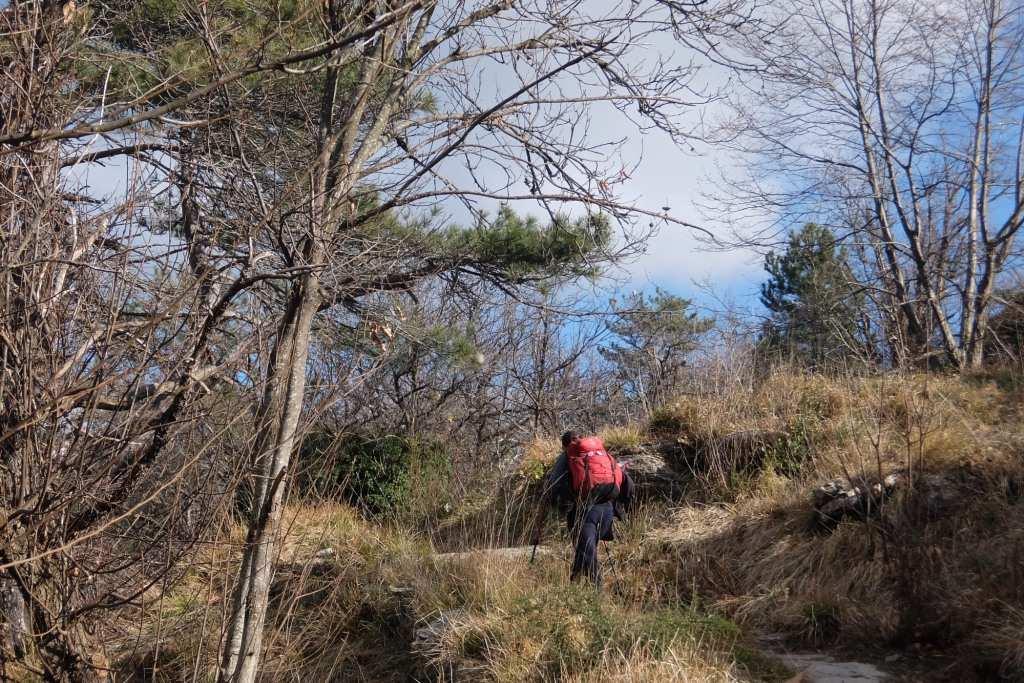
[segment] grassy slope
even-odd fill
[[[497,504],[467,506],[433,541],[407,527],[372,525],[341,505],[295,507],[279,570],[265,665],[266,680],[423,680],[453,668],[477,680],[782,680],[788,674],[751,646],[753,634],[781,634],[801,646],[931,648],[955,654],[963,666],[946,672],[950,679],[1013,674],[1024,664],[1024,582],[1021,577],[1024,506],[1017,503],[1023,481],[1021,395],[1008,381],[920,377],[833,381],[780,374],[755,389],[713,399],[685,399],[658,412],[652,424],[606,430],[608,444],[621,448],[652,440],[687,445],[699,467],[685,503],[650,502],[619,530],[619,542],[606,546],[606,592],[599,598],[591,589],[567,584],[567,544],[551,520],[552,553],[533,564],[483,553],[438,560],[434,551],[466,550],[521,541],[528,525],[535,482],[554,449],[549,441],[530,446],[516,486],[504,489]],[[159,595],[143,617],[150,655],[132,660],[171,680],[212,671],[224,600],[222,588],[237,554],[240,531],[233,529],[192,567],[182,584]],[[902,470],[914,481],[941,480],[940,497],[907,486],[869,522],[843,522],[832,534],[814,530],[809,495],[812,486],[834,476]],[[714,447],[743,429],[781,434],[771,448],[748,454]],[[441,636],[420,652],[409,648],[416,631],[441,616],[447,617]],[[312,559],[324,547],[336,551],[328,558]]]
[[[279,569],[264,668],[265,680],[428,680],[453,669],[474,680],[522,681],[559,679],[584,681],[628,678],[634,681],[725,681],[784,673],[746,647],[736,625],[687,599],[669,598],[660,590],[650,590],[635,558],[619,557],[609,575],[605,594],[566,581],[567,556],[559,551],[540,555],[534,565],[522,558],[506,559],[483,550],[439,558],[426,541],[403,530],[370,525],[341,504],[291,509],[293,522]],[[212,674],[222,604],[222,574],[213,567],[229,563],[230,552],[196,564],[189,579],[161,602],[163,642],[159,656],[135,657],[130,662],[145,680],[179,680],[197,673],[200,680]],[[427,625],[445,614],[446,627],[438,638],[417,652],[410,648],[416,628]],[[645,519],[624,528],[623,547],[641,547]],[[325,548],[337,549],[329,559],[310,560]],[[150,616],[149,638],[155,639],[154,611]]]
[[[958,379],[927,376],[838,381],[778,375],[754,392],[713,401],[677,403],[657,417],[682,439],[709,439],[737,428],[777,429],[788,435],[762,466],[744,474],[715,472],[705,481],[705,497],[719,504],[683,506],[672,522],[651,535],[648,548],[660,583],[690,586],[746,629],[783,634],[802,645],[856,648],[903,648],[946,656],[944,675],[949,680],[1001,677],[1019,681],[1024,672],[1024,504],[1019,503],[1024,481],[1024,426],[1021,422],[1022,397],[1012,377]],[[899,470],[909,482],[872,520],[843,522],[832,534],[814,530],[809,492],[813,485],[838,476],[876,475]]]

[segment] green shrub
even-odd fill
[[[809,429],[807,422],[802,416],[798,416],[776,442],[769,448],[765,462],[778,474],[789,477],[799,474],[805,464],[812,459],[812,450]]]
[[[671,407],[659,407],[652,412],[649,421],[649,431],[654,434],[659,435],[664,435],[677,434],[685,431],[686,424],[679,412]]]
[[[338,464],[344,480],[344,495],[348,501],[372,514],[395,512],[408,502],[410,490],[410,463],[409,450],[405,441],[398,436],[386,436],[381,438],[355,438],[347,441],[341,450],[341,460]]]
[[[781,475],[791,477],[799,474],[805,465],[813,459],[814,445],[821,430],[823,406],[812,397],[800,400],[799,410],[792,418],[781,436],[767,451],[765,464]]]
[[[325,432],[313,432],[303,442],[301,458],[305,468],[299,478],[299,489],[306,496],[335,498],[340,497],[371,516],[432,514],[449,502],[449,480],[451,473],[451,462],[448,454],[438,442],[391,436],[346,435],[341,437]]]
[[[532,459],[523,462],[519,469],[519,473],[526,479],[531,482],[540,482],[547,476],[548,468],[548,464],[540,460]]]

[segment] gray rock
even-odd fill
[[[797,679],[809,683],[875,683],[890,680],[890,675],[871,664],[849,661],[845,662],[837,661],[825,655],[817,654],[787,654],[779,656],[784,664],[794,670],[801,672]]]
[[[812,501],[815,511],[816,522],[823,527],[830,529],[846,518],[864,520],[877,513],[884,502],[898,487],[902,480],[901,474],[891,473],[880,480],[861,477],[851,482],[845,479],[835,479],[818,486],[812,493]]]
[[[662,452],[644,447],[633,447],[611,452],[614,456],[624,464],[637,487],[638,493],[643,496],[667,497],[671,498],[677,496],[682,492],[685,480],[676,469],[671,466]]]
[[[815,508],[819,509],[844,494],[845,489],[849,485],[843,480],[832,480],[816,488],[813,493],[813,503]]]
[[[429,676],[430,680],[450,682],[465,680],[473,680],[471,663],[450,660],[446,655],[443,641],[458,620],[466,616],[466,609],[456,608],[441,613],[414,630],[414,637],[411,647],[412,651],[420,660],[423,669]]]
[[[415,652],[425,656],[429,659],[435,657],[440,648],[441,641],[457,620],[465,616],[466,611],[458,608],[442,612],[419,627],[415,629],[412,647]]]

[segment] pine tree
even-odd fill
[[[714,325],[713,319],[700,317],[698,313],[691,310],[692,302],[658,288],[651,297],[635,292],[621,302],[612,301],[614,317],[606,326],[617,340],[599,349],[602,356],[613,364],[618,378],[628,395],[641,400],[651,409],[668,398],[671,391],[678,385],[687,362],[687,356],[698,348],[701,339]]]
[[[772,313],[762,336],[762,347],[817,369],[862,362],[871,355],[870,331],[863,322],[864,298],[850,268],[845,249],[838,245],[835,237],[829,229],[812,223],[791,234],[784,253],[768,252],[764,267],[769,276],[769,280],[761,285],[760,302]]]

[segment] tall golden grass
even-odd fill
[[[527,543],[543,473],[559,449],[556,434],[526,445],[518,470],[495,491],[468,498],[429,535],[406,524],[370,522],[343,504],[294,504],[290,509],[274,591],[262,674],[266,681],[443,679],[456,671],[469,680],[666,681],[783,680],[789,674],[756,646],[757,635],[783,636],[795,647],[936,648],[962,662],[955,675],[1015,677],[1024,665],[1024,491],[1022,396],[1013,377],[951,377],[923,375],[839,379],[781,372],[748,389],[710,396],[683,398],[657,410],[650,425],[619,425],[601,431],[612,449],[666,444],[711,452],[737,432],[776,434],[756,457],[731,461],[714,471],[697,469],[682,501],[648,501],[617,529],[617,542],[601,546],[606,579],[603,592],[568,582],[569,541],[553,515],[547,524],[548,549],[531,565],[524,554],[494,550]],[[229,524],[176,585],[151,592],[133,630],[125,625],[124,650],[146,654],[125,659],[125,670],[146,671],[147,680],[206,680],[212,675],[226,601],[224,590],[242,538],[240,528]],[[842,522],[831,532],[815,528],[810,493],[814,486],[835,477],[873,476],[899,470],[905,484],[868,520]],[[432,626],[436,636],[412,648],[417,629]]]
[[[803,461],[785,476],[770,461],[709,505],[683,505],[671,521],[650,533],[648,550],[655,582],[691,587],[749,631],[787,635],[796,645],[934,649],[958,660],[955,677],[1021,676],[1020,616],[1024,603],[1024,480],[1022,406],[1016,381],[981,376],[964,378],[927,375],[834,379],[782,373],[749,392],[675,404],[657,417],[662,425],[675,423],[681,438],[713,439],[740,427],[797,433],[807,444],[797,450]],[[810,493],[813,486],[836,477],[879,477],[891,472],[901,473],[902,488],[870,520],[842,522],[831,534],[815,529]]]
[[[642,594],[642,576],[625,556],[616,559],[624,566],[609,568],[605,592],[567,581],[568,549],[564,546],[543,550],[533,564],[522,554],[505,554],[485,547],[440,555],[425,539],[402,529],[366,522],[345,505],[292,506],[288,511],[289,525],[276,575],[262,671],[266,681],[431,680],[456,670],[474,680],[512,681],[577,680],[736,680],[746,672],[767,666],[743,648],[739,632],[732,623],[683,603],[672,604],[657,593]],[[233,529],[224,542],[195,565],[191,576],[162,598],[145,616],[149,624],[163,623],[163,630],[147,629],[143,638],[150,641],[144,655],[126,658],[123,669],[144,680],[209,680],[214,676],[217,646],[225,604],[218,566],[231,562],[228,538],[238,537]],[[416,630],[443,622],[436,637],[413,648]],[[636,521],[628,532],[639,543],[643,522]],[[123,644],[139,652],[137,640]]]

